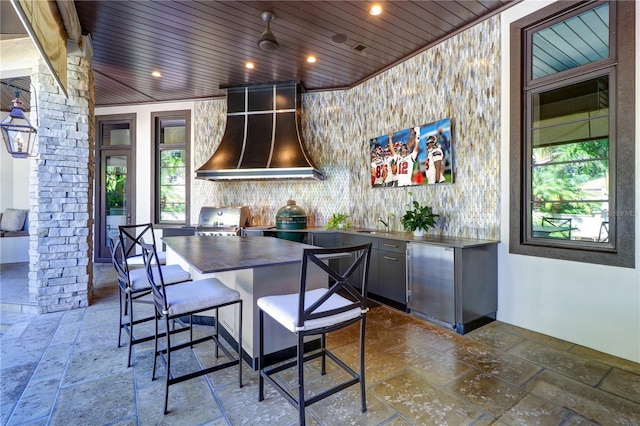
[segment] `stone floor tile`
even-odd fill
[[[475,369],[468,374],[456,380],[447,386],[448,389],[463,399],[479,407],[486,412],[496,417],[499,417],[525,397],[527,393],[522,390],[499,379],[495,376]]]
[[[234,385],[229,385],[216,389],[216,393],[227,416],[231,425],[253,425],[260,426],[264,425],[277,426],[293,425],[297,423],[298,415],[297,410],[269,385],[265,383],[265,397],[264,401],[258,401],[258,376],[248,379],[242,389]]]
[[[111,347],[107,348],[101,348],[79,352],[74,352],[71,357],[63,379],[63,387],[69,387],[83,382],[110,377],[119,374],[133,376],[133,372],[126,369],[127,356],[127,352],[125,348],[120,348]]]
[[[80,308],[78,309],[74,309],[65,311],[63,316],[62,321],[66,323],[81,323],[86,313],[89,308]],[[89,309],[93,309],[97,306],[93,305]]]
[[[444,352],[452,348],[464,340],[463,338],[452,331],[425,321],[414,320],[395,329],[394,332],[403,332],[408,342],[412,342],[417,345],[422,346],[427,346]]]
[[[526,339],[521,335],[515,334],[505,331],[504,327],[499,327],[500,323],[496,322],[493,322],[485,326],[481,327],[466,334],[465,336],[483,343],[496,349],[502,350],[506,350],[524,341]]]
[[[468,425],[472,424],[483,415],[482,411],[469,403],[433,385],[409,372],[405,372],[374,386],[371,390],[378,398],[388,404],[409,421],[417,425],[440,425],[444,424],[461,425]]]
[[[640,404],[634,403],[599,389],[594,388],[578,381],[551,371],[544,371],[525,384],[525,390],[539,397],[556,403],[582,416],[591,421],[603,424],[622,424],[627,425],[640,424]]]
[[[68,344],[58,344],[56,343],[49,346],[44,353],[33,376],[56,374],[61,377],[68,363],[72,350],[72,346]]]
[[[499,323],[495,326],[501,331],[511,333],[529,340],[539,342],[559,350],[567,350],[574,346],[572,343],[540,333],[513,325],[505,323]]]
[[[359,337],[359,327],[357,323],[355,323],[350,326],[327,334],[326,339],[326,347],[331,350],[348,344],[352,344],[358,341]],[[366,337],[366,330],[365,335]]]
[[[598,387],[614,394],[640,404],[640,375],[635,374],[630,372],[614,368],[604,379]]]
[[[366,397],[367,411],[363,413],[361,410],[361,404],[360,389],[359,385],[354,385],[348,388],[326,398],[312,405],[308,408],[315,416],[321,419],[321,424],[325,426],[342,426],[347,424],[356,425],[376,425],[383,424],[396,415],[396,411],[390,406],[380,400],[377,396],[370,392],[366,392]]]
[[[586,419],[583,417],[577,414],[573,413],[562,423],[562,426],[601,426],[600,424]]]
[[[421,348],[428,347],[420,341],[415,339],[411,332],[409,332],[404,328],[398,328],[387,330],[380,328],[365,333],[366,350],[370,350],[378,352],[383,352],[401,346],[407,346],[407,345]]]
[[[382,356],[388,356],[396,360],[397,364],[407,364],[411,370],[417,375],[433,383],[440,385],[445,385],[469,372],[472,367],[468,364],[446,354],[427,347],[417,348],[414,346],[404,345],[392,349],[382,354]]]
[[[383,424],[386,426],[412,426],[412,423],[408,421],[408,420],[397,414],[391,419],[391,420]]]
[[[34,378],[28,385],[21,397],[9,421],[8,425],[20,425],[35,421],[36,422],[43,418],[48,418],[54,406],[60,384],[62,373],[58,374],[52,374]]]
[[[118,329],[112,325],[102,325],[89,328],[80,329],[77,336],[75,346],[75,352],[79,352],[99,348],[107,348],[117,346]]]
[[[4,399],[0,398],[0,422],[2,425],[6,425],[12,413],[16,403],[16,401],[5,401]]]
[[[25,364],[14,365],[0,370],[0,400],[3,404],[11,402],[17,402],[32,376],[37,366],[37,363],[23,363]]]
[[[367,320],[375,322],[387,330],[403,325],[411,323],[416,320],[407,314],[391,308],[382,306],[371,308],[367,315]]]
[[[611,355],[578,345],[574,345],[569,352],[591,359],[605,363],[612,366],[635,374],[640,375],[640,363],[638,363]]]
[[[119,307],[110,307],[103,309],[95,309],[87,310],[83,320],[81,328],[89,328],[99,326],[107,325],[107,324],[117,328],[120,320],[119,313]]]
[[[11,318],[6,318],[12,316],[10,315],[5,316],[3,312],[1,322],[3,325],[10,324],[8,331],[2,334],[2,341],[15,339],[20,337],[23,333],[31,321],[31,315],[27,315],[28,320],[24,318],[24,314],[17,314]]]
[[[611,367],[603,363],[585,358],[567,351],[558,350],[536,342],[530,341],[526,341],[510,349],[509,353],[528,360],[534,363],[576,379],[593,386],[597,385],[610,370]]]
[[[131,373],[125,373],[118,375],[81,383],[76,386],[62,388],[52,414],[50,425],[67,425],[71,422],[78,425],[106,425],[131,418],[136,415],[136,402],[133,379]]]
[[[138,393],[138,406],[140,425],[168,425],[172,426],[202,424],[219,420],[224,414],[207,382],[203,376],[169,386],[168,403],[168,414],[164,416],[163,411],[165,392],[164,380],[155,381],[153,386],[142,389]]]
[[[500,417],[500,421],[510,425],[518,426],[549,425],[560,425],[571,413],[567,410],[555,404],[532,395],[527,395],[509,409]]]
[[[4,369],[25,364],[35,364],[40,360],[49,343],[50,339],[35,339],[31,338],[27,339],[23,337],[16,339],[8,340],[3,340],[0,346],[0,368]]]
[[[516,386],[520,386],[541,370],[541,367],[513,355],[492,348],[482,343],[471,340],[469,340],[446,353],[485,372],[495,375],[503,380]]]
[[[397,374],[406,369],[406,364],[397,362],[397,359],[385,356],[373,351],[365,351],[365,366],[366,382],[372,385]],[[347,345],[339,348],[333,351],[336,356],[357,372],[359,371],[360,359],[358,345]]]
[[[55,332],[51,341],[55,344],[65,344],[71,346],[75,342],[81,323],[75,322],[61,322],[61,323]]]

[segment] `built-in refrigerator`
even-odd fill
[[[497,311],[497,243],[477,244],[470,240],[463,241],[458,239],[455,246],[439,244],[407,243],[407,306],[410,313],[456,330],[460,335],[495,320]]]
[[[407,248],[408,307],[412,314],[424,317],[452,328],[455,324],[455,316],[454,261],[454,248],[434,246],[417,243],[408,243]]]

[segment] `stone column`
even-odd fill
[[[38,139],[38,156],[32,160],[30,174],[30,259],[29,288],[31,301],[36,302],[40,313],[59,311],[88,306],[93,288],[93,192],[95,164],[94,83],[90,60],[82,57],[69,56],[68,61],[68,98],[60,91],[41,59],[32,71],[31,80],[35,90],[33,94],[37,99],[31,103],[37,109]]]

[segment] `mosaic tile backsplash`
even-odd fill
[[[334,212],[349,214],[354,225],[369,228],[379,228],[378,217],[391,218],[391,231],[403,230],[399,219],[413,199],[429,204],[440,217],[437,228],[428,233],[471,238],[499,240],[500,138],[500,17],[495,16],[419,54],[349,90],[307,93],[302,96],[302,136],[311,157],[325,175],[324,181],[271,180],[230,182],[193,180],[191,222],[196,223],[199,210],[203,205],[248,205],[252,214],[251,225],[274,225],[276,212],[291,198],[307,211],[309,225],[323,226]],[[430,122],[447,117],[451,117],[454,154],[453,164],[455,180],[453,184],[391,188],[371,188],[368,146],[371,137]],[[195,140],[193,156],[196,169],[206,162],[216,149],[222,137],[226,120],[226,100],[197,101],[194,120]]]

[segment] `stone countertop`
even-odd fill
[[[236,270],[274,266],[291,263],[300,262],[305,248],[314,248],[314,246],[282,239],[258,237],[201,236],[174,236],[161,238],[166,245],[202,274]]]
[[[426,235],[422,237],[416,237],[410,232],[388,232],[364,228],[354,227],[346,229],[329,229],[319,226],[312,226],[302,229],[278,229],[274,226],[254,226],[247,228],[253,230],[275,232],[302,232],[306,233],[311,232],[337,232],[345,234],[368,236],[378,238],[382,238],[413,243],[423,243],[433,245],[449,247],[457,247],[461,248],[497,244],[499,241],[448,236]]]

